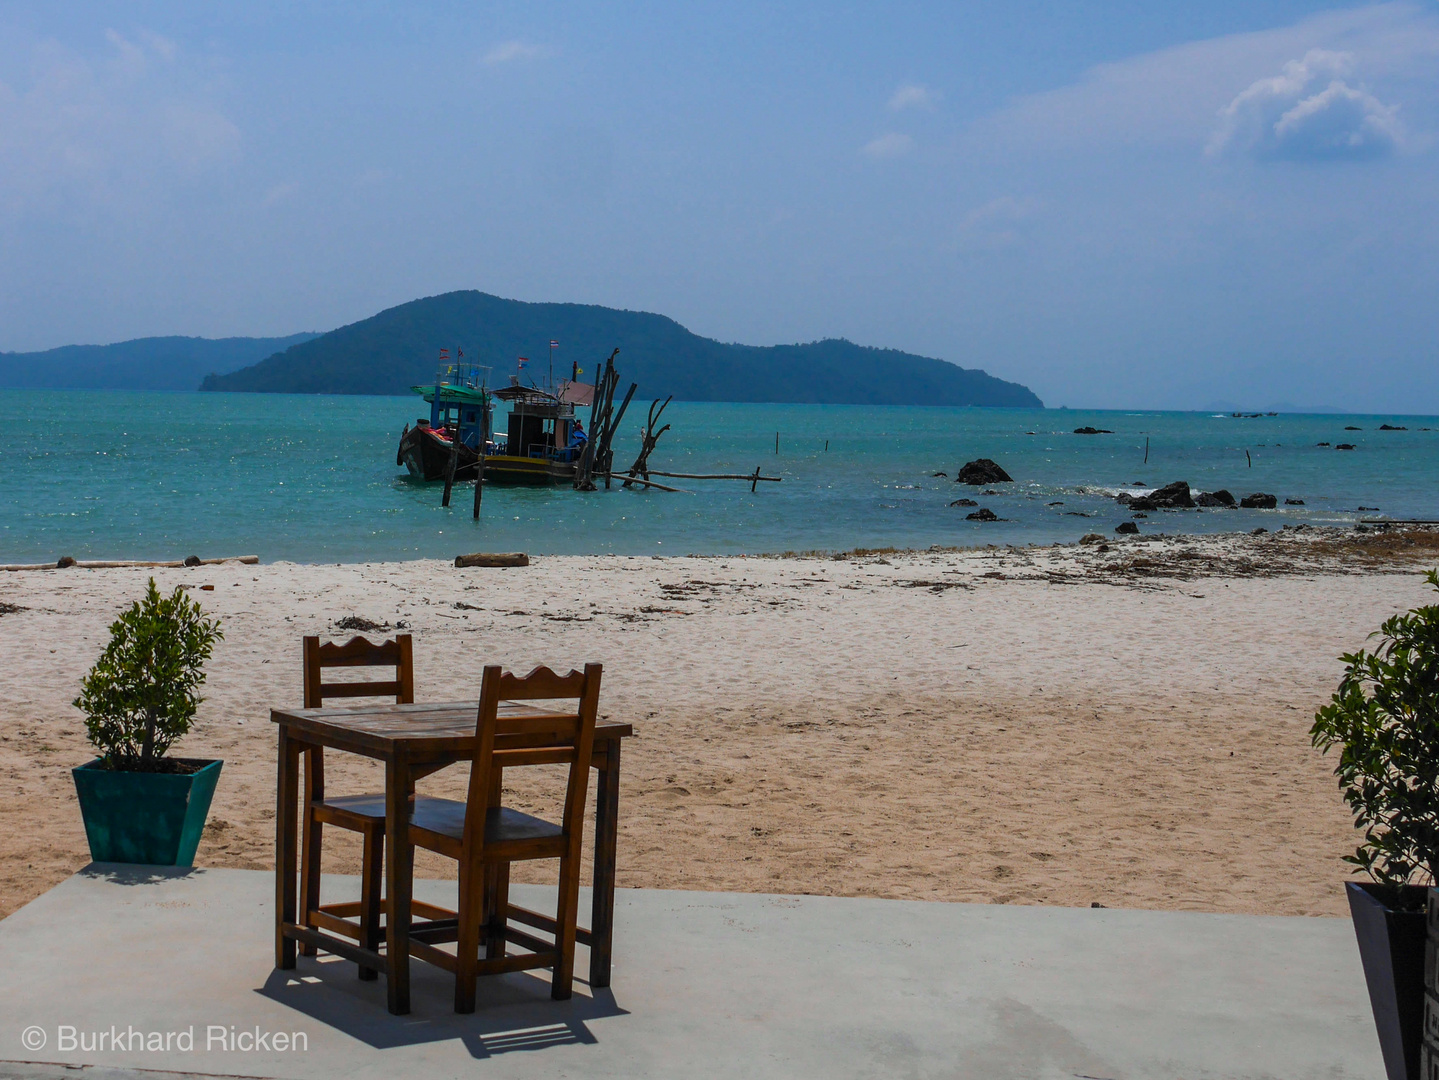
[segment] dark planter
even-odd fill
[[[203,762],[204,767],[191,774],[148,773],[105,770],[96,759],[72,770],[93,861],[191,867],[222,766],[221,760]]]
[[[1424,1006],[1424,971],[1426,940],[1425,887],[1405,885],[1400,891],[1370,883],[1347,882],[1346,889],[1388,1080],[1419,1080]],[[1415,911],[1397,911],[1393,907],[1401,898]]]

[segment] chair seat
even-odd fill
[[[485,842],[487,846],[510,842],[555,839],[564,836],[562,827],[523,812],[503,807],[488,809],[486,817]],[[410,820],[412,825],[436,834],[458,840],[462,839],[466,805],[461,801],[416,795]],[[344,816],[383,822],[385,815],[385,798],[382,793],[327,797],[321,805]]]

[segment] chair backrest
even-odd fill
[[[397,704],[413,704],[414,694],[411,634],[402,634],[378,644],[356,635],[343,645],[321,641],[316,635],[303,638],[304,672],[304,708],[321,708],[326,698],[393,697]],[[368,681],[324,682],[322,677],[325,668],[394,667],[394,679],[384,681]]]
[[[499,666],[484,667],[476,730],[478,744],[471,773],[465,821],[465,846],[482,845],[486,811],[499,803],[499,781],[501,769],[532,765],[569,765],[562,825],[566,837],[577,842],[583,830],[584,811],[603,665],[586,664],[583,672],[571,671],[562,677],[543,665],[521,677],[506,672]],[[576,708],[547,710],[543,718],[499,720],[498,711],[502,701],[568,700],[577,702]]]

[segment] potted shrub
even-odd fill
[[[1431,604],[1391,618],[1381,625],[1378,648],[1342,656],[1346,668],[1331,702],[1318,711],[1311,733],[1314,745],[1323,752],[1338,746],[1341,754],[1335,771],[1341,791],[1365,837],[1354,853],[1344,859],[1371,880],[1347,883],[1346,887],[1388,1077],[1393,1080],[1419,1077],[1424,1001],[1425,909],[1426,886],[1439,881],[1439,607]],[[1427,582],[1439,589],[1439,571],[1430,571]]]
[[[223,762],[166,757],[169,747],[191,729],[201,699],[197,692],[205,677],[203,667],[221,633],[218,621],[205,618],[199,605],[178,588],[168,597],[161,596],[152,577],[144,599],[133,604],[111,627],[111,640],[88,675],[74,704],[84,712],[87,734],[101,756],[72,770],[93,861],[141,863],[189,867],[192,863]]]

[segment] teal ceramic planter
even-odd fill
[[[96,759],[72,770],[93,861],[191,867],[222,766],[221,760],[209,761],[193,775],[108,771]]]

